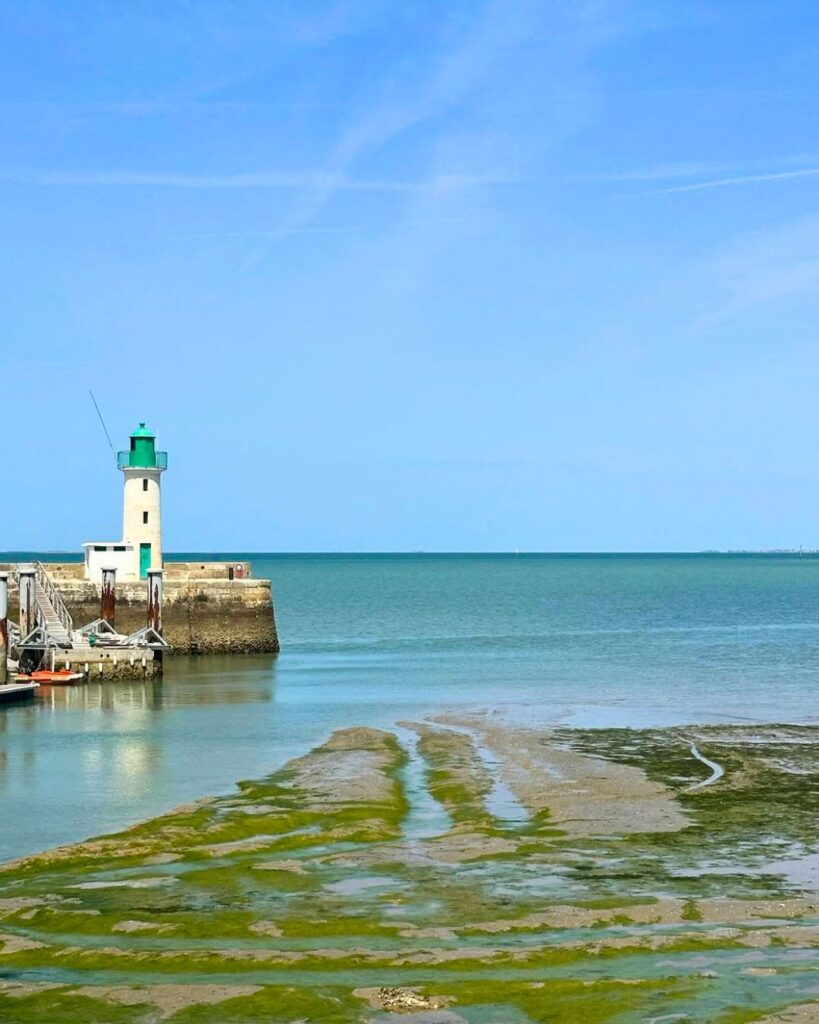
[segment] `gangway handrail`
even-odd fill
[[[74,629],[72,618],[61,595],[48,574],[42,562],[33,561],[37,580],[51,603],[60,622],[66,630],[70,639],[73,635]]]

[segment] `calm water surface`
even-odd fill
[[[229,790],[237,779],[262,775],[318,742],[334,728],[349,724],[385,725],[455,706],[492,707],[521,719],[584,725],[638,725],[712,721],[819,722],[819,558],[791,556],[279,556],[232,553],[215,557],[252,558],[256,577],[272,577],[283,653],[278,657],[170,659],[163,682],[102,684],[51,690],[30,704],[0,708],[0,859],[109,831],[200,796]]]

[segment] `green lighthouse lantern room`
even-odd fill
[[[167,452],[157,451],[155,446],[157,437],[146,427],[146,423],[142,421],[130,436],[130,447],[128,451],[119,451],[118,456],[118,468],[122,469],[131,468],[147,468],[163,470],[167,468]]]

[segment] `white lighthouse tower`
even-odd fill
[[[161,474],[167,467],[167,453],[155,451],[155,437],[142,421],[130,438],[130,450],[118,453],[118,465],[124,476],[123,539],[126,545],[133,545],[139,578],[146,578],[149,569],[162,568],[161,511]]]
[[[143,421],[130,437],[130,450],[118,452],[117,463],[124,476],[123,525],[123,540],[115,543],[91,542],[84,544],[86,578],[100,581],[103,568],[115,568],[119,579],[126,580],[146,579],[148,570],[162,568],[161,493],[161,475],[167,467],[167,452],[155,450],[156,439]]]

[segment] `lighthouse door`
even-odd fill
[[[151,567],[151,543],[140,543],[140,578],[143,579],[147,578],[148,569]]]

